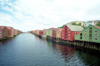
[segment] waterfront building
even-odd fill
[[[53,28],[52,31],[52,38],[54,38],[55,40],[56,36],[56,32],[57,28]]]
[[[62,28],[61,37],[62,40],[74,41],[74,36],[81,32],[83,29],[83,27],[82,26],[70,25],[65,25],[63,29]]]
[[[57,28],[56,33],[56,37],[57,39],[61,39],[61,34],[62,28]]]
[[[8,31],[8,35],[9,37],[13,37],[14,36],[13,32],[13,28],[11,27],[7,27]]]
[[[0,31],[1,39],[9,37],[8,36],[8,30],[6,26],[0,26],[1,31],[0,29]]]
[[[100,27],[95,25],[93,25],[95,26],[91,25],[87,27],[83,30],[83,31],[75,36],[75,40],[83,41],[94,42],[100,43]]]
[[[50,37],[52,37],[52,30],[55,28],[49,28],[47,32],[47,36]]]
[[[46,32],[49,30],[47,29],[43,29],[43,35],[46,35]]]
[[[43,35],[43,31],[41,30],[39,30],[39,35]]]

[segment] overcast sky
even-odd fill
[[[0,25],[11,26],[17,29],[19,29],[23,31],[27,31],[39,29],[43,29],[47,28],[45,29],[52,27],[58,27],[71,21],[75,21],[80,20],[80,21],[95,20],[100,20],[100,0],[0,0]]]

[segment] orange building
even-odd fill
[[[61,38],[61,34],[62,28],[57,28],[56,31],[56,38],[59,39]]]

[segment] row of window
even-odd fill
[[[94,40],[97,40],[97,38],[94,38]],[[86,36],[85,39],[87,39]]]
[[[71,38],[69,37],[67,38],[69,39]],[[64,38],[63,36],[62,38]],[[68,37],[64,37],[66,38]]]
[[[69,34],[67,35],[69,36],[71,35]],[[62,35],[64,35],[63,33]],[[64,34],[66,35],[68,34]]]
[[[93,34],[96,36],[98,36],[98,34]],[[83,35],[88,35],[86,33]],[[92,36],[92,35],[91,34],[91,36]]]
[[[94,38],[94,40],[99,40],[96,38]],[[87,37],[84,37],[84,39],[87,39]],[[77,38],[78,40],[78,37]]]
[[[86,30],[83,32],[88,32]],[[97,33],[99,31],[94,31]]]

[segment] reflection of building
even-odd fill
[[[100,57],[96,55],[96,56],[93,55],[88,53],[84,53],[80,51],[75,51],[75,53],[78,57],[84,64],[84,66],[86,65],[87,66],[100,66]],[[93,52],[92,51],[92,53],[93,53]],[[94,54],[95,54],[95,53],[94,52]]]
[[[73,57],[74,57],[74,48],[69,47],[67,46],[61,45],[61,51],[62,55],[65,59],[66,63],[67,62]]]
[[[48,41],[48,46],[52,48],[52,42],[50,41]]]
[[[56,44],[56,50],[61,51],[61,45]]]

